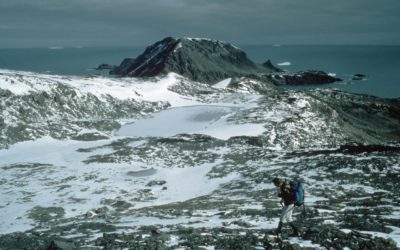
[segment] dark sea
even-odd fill
[[[273,45],[238,46],[245,51],[252,60],[258,63],[271,59],[274,64],[283,69],[292,72],[303,70],[316,69],[331,73],[345,81],[339,83],[320,86],[297,87],[295,88],[338,88],[349,92],[366,94],[389,98],[395,98],[400,97],[400,82],[398,77],[400,69],[400,46],[347,46],[321,45],[315,46]],[[109,47],[107,48],[68,48],[36,49],[0,49],[0,68],[45,73],[69,75],[106,75],[107,71],[98,71],[94,68],[103,63],[117,65],[126,57],[134,58],[143,51],[145,47]],[[352,80],[353,74],[363,74],[367,76],[367,80],[356,81]]]

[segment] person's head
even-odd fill
[[[276,177],[276,178],[273,179],[272,182],[276,187],[280,187],[284,182],[280,179]]]

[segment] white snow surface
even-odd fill
[[[231,78],[226,78],[228,79],[225,79],[213,85],[214,88],[223,89],[227,87],[231,81]]]
[[[10,91],[16,95],[26,95],[32,92],[51,91],[58,83],[75,89],[78,94],[93,94],[100,98],[110,96],[120,99],[131,99],[147,101],[170,102],[171,108],[155,114],[150,118],[125,125],[110,139],[90,142],[67,140],[60,141],[49,137],[15,144],[6,149],[0,150],[0,234],[31,229],[36,224],[29,215],[33,207],[61,207],[65,210],[64,218],[86,215],[93,209],[104,206],[104,200],[117,199],[127,200],[131,199],[131,190],[140,190],[146,188],[145,184],[152,180],[164,180],[166,189],[159,186],[152,188],[150,194],[154,199],[134,203],[133,209],[183,201],[211,193],[221,185],[239,177],[236,173],[220,178],[210,179],[207,175],[212,168],[221,163],[217,161],[212,163],[176,169],[166,168],[163,163],[145,164],[141,162],[119,163],[84,163],[90,156],[110,153],[110,149],[101,148],[91,152],[77,151],[82,148],[100,147],[127,136],[170,136],[180,133],[202,133],[224,139],[238,135],[257,135],[265,131],[261,124],[236,124],[227,120],[236,113],[254,107],[254,96],[246,103],[202,103],[194,98],[180,95],[170,90],[171,86],[181,83],[183,78],[173,72],[163,78],[144,81],[132,78],[83,77],[50,75],[0,69],[0,88]],[[146,171],[148,175],[132,176],[128,173]],[[144,143],[145,139],[130,145],[135,148]]]
[[[134,205],[133,209],[149,206],[161,205],[167,203],[183,201],[207,194],[218,188],[219,185],[238,177],[234,174],[221,178],[208,179],[207,174],[218,162],[191,167],[174,169],[164,168],[161,164],[147,165],[138,162],[129,164],[86,164],[82,161],[92,154],[96,154],[100,152],[85,153],[76,151],[77,149],[97,146],[112,142],[110,140],[91,142],[69,141],[59,141],[48,137],[34,141],[18,143],[5,150],[0,150],[0,169],[4,183],[0,192],[0,233],[7,233],[26,230],[31,228],[32,220],[28,218],[28,211],[36,206],[47,207],[64,207],[66,218],[85,214],[93,208],[100,207],[105,199],[113,199],[126,192],[125,198],[129,198],[129,190],[140,190],[149,180],[166,180],[167,189],[156,188],[152,190],[152,195],[157,198],[150,201],[138,202]],[[129,175],[129,172],[154,170],[148,175],[133,177]],[[37,167],[11,167],[29,163],[48,164]]]
[[[60,83],[75,89],[78,93],[83,94],[91,93],[100,98],[111,96],[120,99],[132,99],[146,101],[161,101],[168,102],[173,106],[185,106],[198,104],[198,102],[181,96],[178,94],[167,89],[180,81],[182,77],[174,73],[169,73],[166,77],[162,78],[157,81],[143,81],[136,78],[109,78],[100,76],[86,77],[50,75],[19,71],[0,69],[0,88],[8,90],[17,95],[26,95],[32,92],[49,91],[55,87],[55,84]]]
[[[247,135],[248,136],[255,136],[261,134],[265,131],[262,124],[234,124],[228,121],[228,118],[237,112],[240,108],[236,107],[224,106],[200,105],[202,106],[191,106],[175,108],[164,110],[154,114],[151,118],[137,121],[135,123],[124,125],[117,133],[117,135],[128,136],[171,136],[182,133],[197,134],[204,134],[223,139],[227,139],[233,136]]]

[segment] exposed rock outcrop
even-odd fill
[[[309,70],[307,71],[301,71],[294,74],[287,74],[283,75],[285,84],[290,85],[300,85],[319,84],[326,84],[333,83],[338,81],[342,81],[342,79],[332,76],[323,71],[313,70]]]
[[[113,65],[107,64],[104,63],[100,65],[95,69],[98,70],[112,70],[117,66]]]
[[[120,65],[109,73],[122,76],[145,77],[151,77],[163,73],[174,72],[187,77],[192,80],[208,83],[215,83],[219,81],[230,77],[251,76],[255,76],[278,71],[277,68],[259,65],[250,60],[244,52],[238,48],[228,43],[220,41],[207,39],[179,38],[168,37],[146,48],[144,52],[135,59],[128,58],[123,60]]]
[[[285,71],[275,66],[269,58],[267,61],[262,64],[265,67],[272,70],[272,71],[279,72],[283,72]]]
[[[354,74],[352,77],[352,80],[364,80],[368,77],[366,75],[357,73],[358,74]]]
[[[323,84],[341,81],[341,79],[331,76],[325,72],[312,70],[299,72],[294,74],[286,73],[281,69],[277,67],[269,60],[261,65],[254,62],[248,58],[245,52],[230,44],[222,41],[200,38],[176,38],[168,37],[147,47],[144,52],[135,58],[127,58],[123,60],[121,64],[110,71],[110,74],[121,76],[142,77],[151,77],[171,72],[175,72],[192,80],[210,84],[218,82],[227,78],[238,77],[246,77],[267,82],[271,82],[281,85],[287,85]]]

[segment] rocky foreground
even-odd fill
[[[234,76],[216,83],[202,82],[174,73],[145,78],[69,77],[0,70],[0,249],[398,249],[400,245],[400,197],[399,193],[400,153],[400,99],[384,99],[371,96],[351,94],[332,89],[299,91],[282,89],[273,82],[254,77]],[[302,178],[306,181],[306,205],[295,211],[296,222],[301,232],[301,237],[290,237],[291,230],[285,227],[281,239],[270,234],[278,223],[281,208],[271,181],[276,176],[287,179]]]

